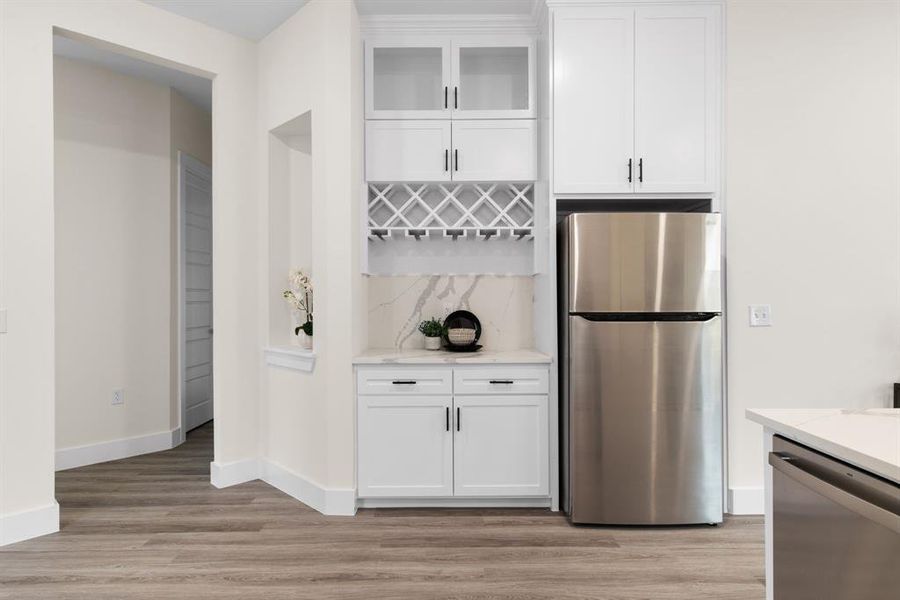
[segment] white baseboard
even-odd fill
[[[474,498],[454,497],[443,498],[431,497],[424,497],[420,498],[358,498],[358,507],[363,508],[505,508],[551,508],[552,502],[551,498],[538,498],[516,497],[503,498],[485,497]]]
[[[765,493],[763,487],[736,487],[728,489],[728,513],[734,515],[762,515],[765,511]]]
[[[262,460],[261,465],[261,479],[265,482],[325,515],[346,516],[353,516],[356,512],[356,495],[354,489],[344,489],[326,488],[270,460]]]
[[[252,458],[226,463],[210,462],[210,468],[211,484],[215,487],[220,489],[259,479],[260,477],[260,459]]]
[[[182,429],[178,428],[173,430],[146,435],[103,442],[81,446],[57,449],[55,455],[56,471],[64,470],[161,451],[170,449],[183,442]]]
[[[0,546],[6,545],[49,534],[59,531],[59,505],[55,501],[47,505],[38,508],[0,516]]]

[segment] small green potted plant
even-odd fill
[[[420,323],[418,327],[419,331],[425,336],[425,348],[428,350],[440,350],[441,347],[443,328],[442,322],[436,318],[431,318]]]

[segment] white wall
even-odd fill
[[[311,110],[312,196],[311,267],[315,289],[315,370],[308,374],[271,367],[263,367],[262,454],[265,461],[279,466],[294,481],[302,481],[321,491],[351,498],[355,482],[355,401],[351,359],[365,344],[366,285],[359,268],[361,155],[362,151],[362,49],[354,3],[313,0],[259,44],[260,146],[272,150],[266,133]],[[282,287],[286,273],[272,272],[273,280],[261,285],[259,304],[269,311],[286,311],[282,302],[272,303],[270,295]],[[268,206],[260,203],[261,247],[269,252]],[[279,158],[262,153],[259,172],[270,173],[269,162]],[[260,346],[271,343],[269,330],[261,331]],[[267,182],[262,182],[260,198],[271,198]]]
[[[745,419],[744,410],[751,407],[829,407],[858,408],[890,405],[891,382],[900,381],[900,90],[900,71],[898,30],[900,3],[861,0],[811,2],[736,0],[727,5],[727,236],[728,297],[729,485],[739,492],[758,489],[763,483],[762,431]],[[774,327],[749,329],[747,311],[750,303],[771,303]]]
[[[213,84],[213,192],[215,328],[215,459],[224,463],[254,457],[258,454],[259,328],[256,227],[257,220],[256,51],[254,44],[134,0],[111,2],[10,0],[0,3],[0,194],[0,305],[8,310],[8,332],[0,335],[0,544],[52,531],[58,526],[54,494],[54,392],[53,109],[52,36],[54,27],[101,40],[169,66],[180,66],[196,74],[215,76]]]
[[[56,450],[161,432],[170,430],[170,269],[170,88],[70,59],[54,58],[55,195]],[[125,394],[124,405],[111,406],[112,391],[120,388]]]

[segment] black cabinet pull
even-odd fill
[[[446,173],[449,169],[449,150],[445,148],[444,157],[444,170]]]
[[[417,382],[414,380],[395,380],[391,382],[394,385],[415,385]]]
[[[633,178],[632,172],[633,160],[632,158],[629,158],[627,163],[628,169],[628,182],[631,183]]]
[[[445,429],[448,433],[450,430],[450,410],[449,406],[445,408]]]
[[[489,384],[512,384],[515,382],[512,380],[490,380]]]
[[[458,109],[458,87],[454,85],[454,109]]]
[[[444,109],[448,108],[448,87],[444,85]]]
[[[460,409],[461,408],[457,407],[456,412],[456,430],[460,432]]]
[[[638,170],[639,170],[638,181],[641,182],[643,181],[643,159],[641,158],[639,159]]]
[[[458,171],[458,165],[459,161],[458,160],[458,149],[454,149],[454,161],[455,165],[454,167],[454,171]]]

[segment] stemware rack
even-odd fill
[[[384,241],[399,238],[428,239],[498,239],[533,240],[534,214],[533,183],[470,183],[444,182],[440,183],[368,183],[368,239]]]

